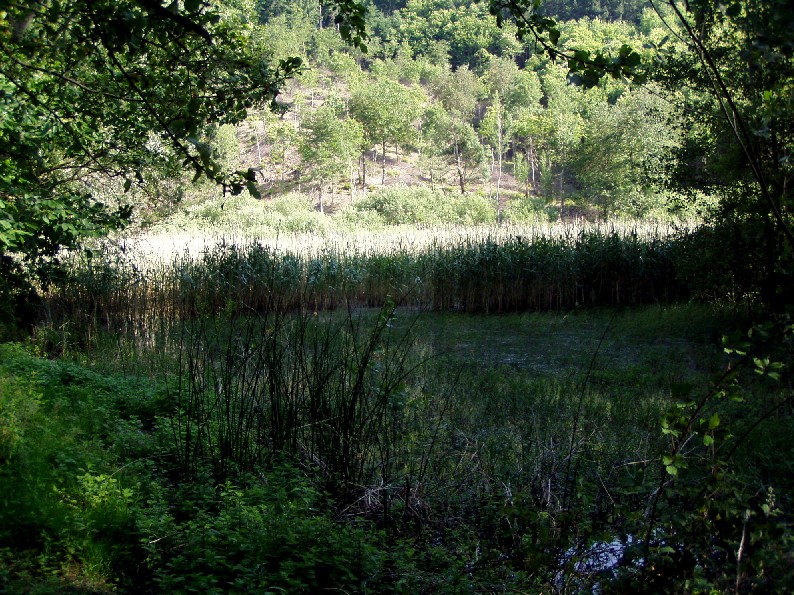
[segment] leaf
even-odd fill
[[[719,415],[716,411],[711,417],[709,420],[708,426],[710,430],[712,430],[718,427],[720,423],[720,419]]]
[[[589,60],[590,56],[590,52],[589,51],[581,50],[575,50],[574,53],[574,58],[579,61],[585,61]]]

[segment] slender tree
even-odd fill
[[[320,211],[324,211],[324,197],[326,187],[331,187],[332,193],[334,184],[340,177],[349,176],[363,141],[363,130],[359,122],[350,118],[340,118],[335,105],[329,104],[320,107],[307,117],[301,131],[300,154],[318,191]]]
[[[365,132],[365,137],[370,145],[375,144],[380,145],[382,152],[381,168],[382,172],[381,184],[385,184],[386,170],[386,144],[403,145],[415,140],[417,133],[415,125],[420,116],[424,99],[423,93],[415,88],[408,88],[398,82],[386,79],[379,79],[374,81],[362,81],[354,88],[350,102],[351,115],[360,122]]]

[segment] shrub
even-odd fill
[[[2,376],[0,380],[0,463],[7,464],[17,455],[23,442],[28,438],[30,427],[39,410],[41,395],[27,384],[12,376]]]
[[[3,504],[0,508],[0,548],[9,547],[17,561],[7,578],[10,591],[37,592],[33,586],[38,583],[46,584],[52,575],[68,575],[75,583],[105,589],[112,583],[129,584],[146,579],[141,575],[141,551],[135,530],[137,499],[141,485],[149,486],[152,482],[146,467],[117,457],[130,450],[124,443],[133,433],[116,434],[116,422],[122,422],[123,400],[135,401],[131,388],[117,378],[104,376],[78,366],[32,357],[16,346],[2,345],[0,349],[0,455],[4,458],[0,480]],[[151,447],[141,444],[148,436],[139,430],[134,437],[136,454],[151,454]],[[113,443],[115,453],[105,447]]]
[[[514,223],[525,223],[546,222],[556,218],[556,209],[547,207],[546,202],[542,197],[534,197],[528,200],[523,198],[510,200],[502,212],[502,217],[505,222]]]
[[[154,565],[156,585],[161,592],[191,592],[214,593],[243,592],[321,592],[325,590],[360,592],[367,590],[367,584],[377,579],[381,571],[382,555],[371,542],[379,538],[378,533],[338,523],[320,511],[325,499],[292,467],[280,467],[268,475],[263,486],[246,490],[228,483],[209,490],[210,501],[200,506],[185,520],[176,520],[172,515],[155,515],[145,523],[149,534],[144,537],[150,560]]]
[[[216,232],[234,236],[244,230],[252,236],[270,235],[276,233],[324,232],[329,225],[328,217],[314,210],[313,200],[304,194],[292,193],[267,201],[255,199],[248,195],[242,195],[235,197],[218,197],[190,207],[166,220],[153,229],[164,233],[174,229],[199,231],[209,227]]]
[[[335,226],[338,231],[349,232],[354,232],[362,230],[377,230],[385,227],[386,223],[384,218],[380,213],[375,210],[363,208],[359,209],[357,203],[352,207],[343,209],[332,216]]]
[[[387,225],[414,224],[430,225],[446,223],[457,224],[483,224],[495,221],[495,212],[493,207],[484,196],[471,194],[462,196],[454,194],[448,194],[423,186],[391,186],[381,188],[373,192],[367,197],[354,204],[353,208],[358,211],[373,211],[379,214]]]

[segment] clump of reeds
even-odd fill
[[[168,319],[180,319],[216,313],[232,304],[239,312],[260,312],[274,307],[287,312],[305,307],[318,311],[350,306],[380,306],[388,296],[399,297],[404,305],[427,310],[501,313],[519,311],[668,303],[688,296],[688,287],[680,281],[676,269],[676,237],[667,230],[643,230],[596,227],[530,227],[473,229],[421,230],[388,242],[366,234],[350,236],[343,245],[341,238],[301,249],[267,242],[231,243],[223,241],[196,254],[187,251],[170,256],[170,260],[148,259],[137,247],[128,247],[123,255],[108,250],[74,262],[71,280],[55,289],[50,303],[53,316],[114,329],[144,329]]]

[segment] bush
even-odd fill
[[[7,465],[17,455],[23,442],[28,439],[29,429],[39,410],[41,395],[25,383],[20,381],[16,378],[3,376],[0,380],[0,463]]]
[[[264,486],[244,490],[228,483],[209,490],[210,500],[200,504],[188,519],[179,521],[169,515],[155,515],[146,522],[149,535],[143,538],[155,568],[156,584],[161,592],[191,592],[214,593],[243,592],[320,592],[327,590],[350,592],[366,592],[368,583],[377,579],[381,571],[382,555],[371,542],[380,535],[339,523],[317,511],[322,508],[324,497],[291,467],[281,467],[267,476]]]
[[[302,194],[292,193],[267,201],[258,200],[246,195],[234,197],[219,197],[190,207],[166,220],[159,227],[162,231],[174,228],[192,230],[205,230],[208,226],[218,233],[233,234],[245,230],[253,235],[261,233],[314,233],[323,232],[328,228],[329,222],[326,216],[314,210],[313,200]]]
[[[676,244],[675,261],[678,276],[691,286],[696,296],[707,299],[759,300],[762,304],[783,306],[789,302],[794,283],[785,266],[775,262],[779,241],[770,225],[762,221],[748,217],[735,219],[704,226],[692,231],[683,233]]]
[[[366,230],[377,230],[386,227],[386,223],[384,218],[381,214],[374,210],[368,209],[360,209],[355,205],[352,207],[343,209],[332,216],[336,229],[339,231],[352,233],[357,231]]]
[[[81,367],[33,357],[16,346],[0,345],[0,452],[2,467],[0,482],[3,504],[0,508],[0,549],[5,548],[15,560],[2,579],[10,592],[33,592],[51,582],[53,576],[69,576],[69,580],[87,587],[105,590],[113,583],[129,585],[146,579],[141,571],[142,553],[135,530],[138,496],[146,494],[153,480],[144,465],[116,457],[130,450],[124,443],[133,437],[138,443],[151,438],[141,431],[116,434],[116,427],[120,422],[125,399],[132,406],[150,408],[151,403],[137,403],[135,388],[115,377],[106,377]],[[151,454],[152,446],[137,444],[136,453]],[[115,453],[106,448],[111,443]]]
[[[495,221],[495,209],[486,198],[480,195],[470,194],[461,196],[456,194],[452,195],[424,186],[391,186],[381,188],[373,192],[369,196],[354,204],[352,208],[360,212],[372,211],[378,214],[387,225],[414,224],[430,225],[439,224],[465,224],[469,225],[490,223]]]
[[[502,212],[502,217],[505,222],[514,223],[526,223],[545,222],[556,219],[556,208],[550,208],[546,205],[546,201],[540,197],[534,197],[528,200],[524,198],[511,200],[505,207]]]

